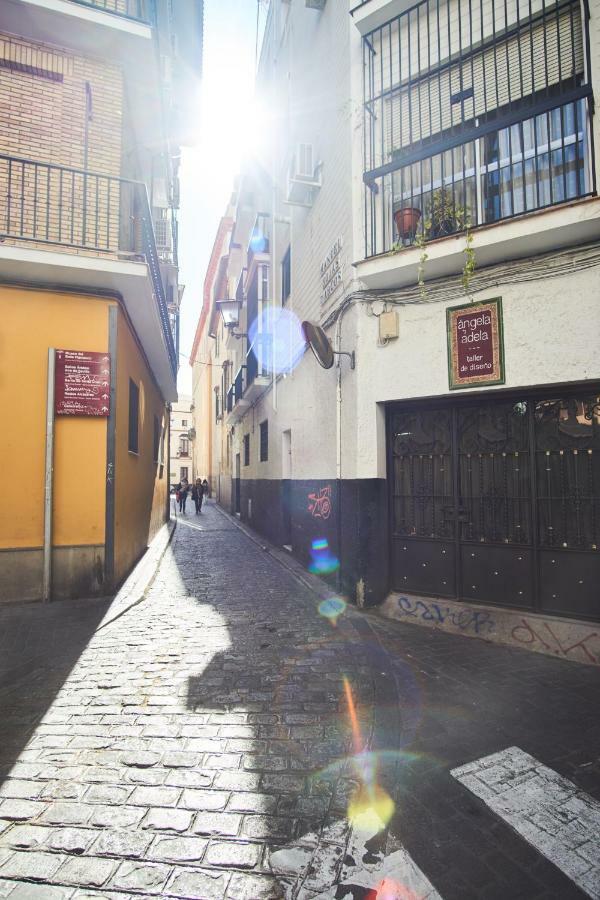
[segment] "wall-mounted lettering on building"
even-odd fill
[[[110,408],[110,357],[108,353],[60,350],[56,350],[55,361],[55,411],[56,415],[108,417]]]
[[[322,290],[321,297],[321,304],[326,303],[330,298],[343,283],[343,264],[341,255],[343,244],[341,235],[333,244],[320,266],[320,273]]]
[[[504,365],[502,308],[501,297],[490,300],[467,304],[447,309],[447,328],[449,385],[450,389],[468,388],[483,385],[503,384],[505,380]]]

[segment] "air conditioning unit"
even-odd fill
[[[156,246],[159,253],[171,250],[171,232],[170,221],[165,218],[155,218],[154,225]]]
[[[314,192],[321,187],[321,182],[318,167],[314,162],[312,144],[299,143],[290,161],[287,177],[287,189],[286,200],[288,204],[308,207],[312,206]]]

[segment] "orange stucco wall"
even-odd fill
[[[40,547],[43,543],[45,436],[48,347],[105,352],[108,347],[108,307],[115,302],[102,298],[12,287],[0,287],[0,497],[0,548]],[[106,419],[56,417],[55,432],[53,543],[58,546],[103,544],[105,537],[105,491]]]
[[[165,403],[150,373],[146,362],[124,314],[120,311],[118,319],[117,346],[117,401],[115,479],[115,579],[121,580],[141,555],[166,518],[166,509],[168,485],[167,458],[162,468],[154,459],[154,416],[158,416],[161,432],[166,426]],[[128,450],[129,386],[130,378],[139,386],[139,451],[136,455]],[[169,451],[165,441],[165,455]]]

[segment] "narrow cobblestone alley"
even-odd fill
[[[388,898],[569,898],[593,896],[599,863],[582,852],[580,888],[461,783],[449,770],[515,745],[570,781],[593,803],[599,796],[600,733],[595,708],[600,673],[590,667],[383,620],[348,609],[335,623],[318,612],[321,599],[212,503],[200,515],[180,519],[146,600],[109,624],[100,624],[109,606],[105,601],[3,610],[1,617],[4,679],[0,691],[0,898],[93,898],[163,897],[242,900],[376,897],[367,887],[386,876],[385,859],[404,860],[404,883]],[[367,770],[381,820],[390,826],[362,842],[352,833],[348,815]],[[368,748],[360,768],[351,757]]]

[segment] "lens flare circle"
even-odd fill
[[[277,375],[291,372],[295,367],[304,353],[306,343],[302,332],[300,320],[288,309],[277,307],[266,307],[250,325],[248,330],[249,342],[258,362],[259,369]]]
[[[348,821],[359,831],[378,831],[385,827],[390,822],[395,811],[395,803],[386,791],[380,786],[376,784],[372,786],[361,785],[350,799],[348,806]]]
[[[322,600],[318,607],[319,614],[325,618],[335,620],[346,611],[347,603],[340,597],[333,597]]]

